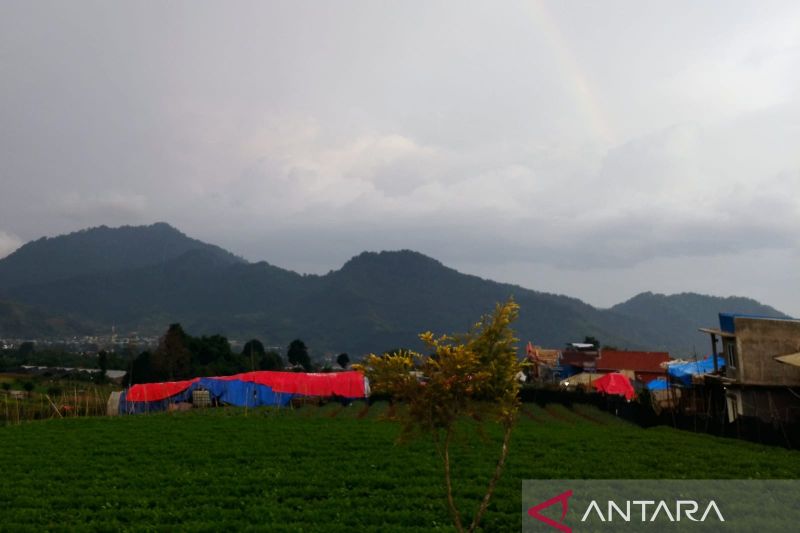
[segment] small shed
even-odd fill
[[[107,416],[115,416],[119,414],[119,408],[121,393],[121,391],[111,391],[107,404]]]

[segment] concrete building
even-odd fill
[[[715,369],[714,374],[705,376],[708,385],[721,385],[725,391],[726,407],[729,423],[740,417],[754,417],[777,425],[800,422],[800,366],[792,363],[798,359],[794,356],[800,352],[800,320],[771,318],[720,313],[720,328],[703,328],[699,331],[710,334],[715,357],[718,353],[724,357],[726,364],[724,369]],[[718,349],[717,338],[721,340],[721,353]]]

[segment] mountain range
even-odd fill
[[[361,253],[327,275],[303,275],[262,262],[251,263],[217,246],[192,239],[164,222],[147,226],[97,227],[61,236],[31,241],[0,261],[0,337],[37,337],[106,332],[114,325],[119,333],[161,334],[171,322],[179,322],[193,335],[220,333],[238,339],[256,337],[268,345],[287,345],[293,338],[302,338],[315,354],[345,351],[356,355],[402,347],[419,348],[418,333],[429,330],[439,333],[465,331],[481,315],[491,311],[495,303],[513,296],[520,305],[520,317],[515,326],[520,340],[554,348],[591,335],[607,345],[633,349],[666,350],[678,357],[709,352],[708,338],[696,328],[717,324],[717,312],[737,312],[786,318],[785,314],[751,299],[739,297],[722,298],[690,293],[671,295],[643,293],[608,309],[599,309],[572,297],[541,292],[461,273],[427,256],[410,250]]]

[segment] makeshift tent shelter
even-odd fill
[[[653,380],[647,384],[647,389],[651,391],[660,391],[669,389],[669,385],[666,378],[658,378]]]
[[[704,359],[699,361],[681,362],[668,365],[667,370],[668,375],[676,382],[685,386],[692,386],[692,376],[714,372],[714,366],[713,355],[710,355]],[[719,355],[717,358],[717,367],[721,369],[725,366],[725,359]]]
[[[633,387],[628,377],[620,373],[611,373],[603,376],[593,382],[593,386],[600,392],[611,395],[619,395],[623,396],[628,400],[633,399],[636,395]]]
[[[353,371],[330,373],[305,373],[258,371],[228,376],[195,378],[190,380],[174,382],[139,384],[131,387],[122,393],[120,399],[120,413],[129,414],[165,410],[169,404],[190,401],[194,390],[208,390],[213,402],[244,407],[269,406],[285,406],[296,396],[340,397],[352,399],[367,397],[369,391],[366,379],[360,372]]]
[[[590,388],[591,384],[602,376],[604,374],[600,374],[585,372],[575,374],[565,379],[562,379],[559,383],[560,387],[570,389],[580,387]]]
[[[559,384],[562,388],[571,389],[579,387],[585,387],[588,391],[592,389],[591,385],[606,374],[602,373],[597,373],[583,372],[581,373],[575,374],[567,378],[560,381]],[[619,372],[632,380],[636,379],[633,371],[624,370]]]
[[[651,404],[656,414],[660,414],[664,410],[670,410],[675,408],[679,405],[683,390],[674,387],[671,389],[660,389],[650,390],[650,394]]]

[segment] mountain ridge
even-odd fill
[[[781,312],[747,298],[722,298],[695,294],[661,295],[647,291],[604,310],[573,297],[543,292],[459,272],[430,257],[411,250],[362,252],[327,274],[307,276],[263,262],[250,263],[220,248],[188,237],[165,223],[156,225],[102,229],[101,252],[90,252],[89,257],[112,254],[114,249],[134,250],[149,257],[131,261],[107,260],[100,268],[76,274],[75,262],[62,272],[52,269],[40,280],[3,279],[10,256],[0,261],[0,299],[20,303],[49,315],[66,316],[103,326],[115,324],[121,329],[161,333],[169,322],[180,322],[195,335],[219,333],[238,338],[257,337],[272,345],[284,345],[298,336],[320,351],[361,353],[403,347],[421,348],[416,335],[427,330],[444,333],[466,330],[497,302],[513,296],[521,306],[517,329],[521,340],[554,347],[592,335],[605,344],[631,348],[665,350],[685,355],[702,347],[703,338],[696,328],[716,324],[716,312],[731,311],[785,317]],[[35,260],[53,261],[40,244]],[[62,236],[56,257],[76,234]],[[25,263],[18,257],[10,261],[18,271]],[[164,255],[163,247],[171,241],[179,244]],[[114,235],[118,242],[109,245],[107,235]],[[145,233],[151,235],[149,252]],[[128,246],[131,234],[137,242]],[[8,326],[0,334],[8,336]]]
[[[26,243],[0,261],[0,289],[21,285],[36,284],[63,279],[82,274],[99,273],[163,262],[192,249],[204,249],[232,262],[244,262],[244,260],[221,248],[189,237],[165,222],[157,222],[147,226],[122,226],[113,228],[103,225],[53,237],[43,237]]]

